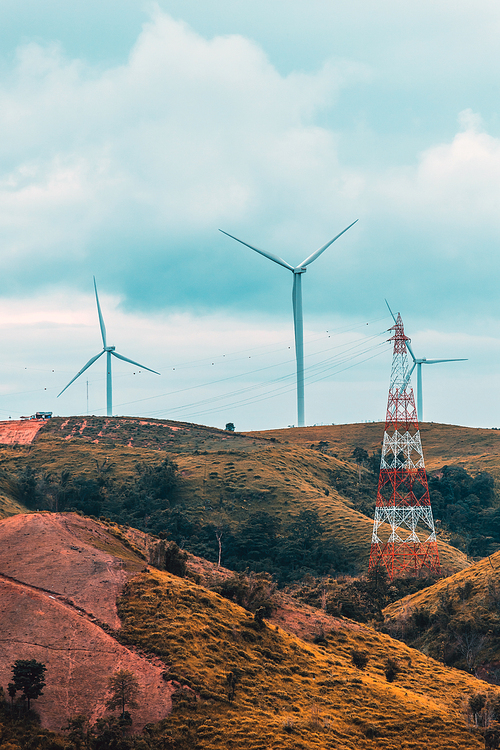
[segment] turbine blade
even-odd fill
[[[294,270],[294,267],[289,264],[281,258],[270,253],[253,246],[231,235],[223,230],[219,229],[220,232],[244,245],[276,263],[292,271]]]
[[[156,374],[160,375],[160,373],[144,366],[132,360],[121,355],[114,351],[112,351],[111,354],[121,360],[130,363],[139,367],[142,369],[144,369]]]
[[[396,324],[396,318],[393,313],[391,308],[390,307],[388,302],[386,298],[385,301],[385,302],[394,321]]]
[[[422,364],[432,364],[448,362],[461,361],[468,361],[467,359],[463,358],[460,359],[449,359],[429,360],[424,360],[423,359]]]
[[[318,257],[334,242],[353,226],[359,220],[357,219],[331,240],[308,257],[298,266],[300,267],[304,267],[311,263]]]
[[[415,361],[409,372],[407,376],[401,389],[401,392],[404,391],[408,384],[410,380],[412,374],[415,368],[417,363]]]
[[[58,398],[74,381],[94,363],[98,358],[104,354],[104,350],[97,355],[90,359],[86,364],[73,378],[57,396]]]
[[[406,344],[407,348],[411,356],[414,363],[414,367],[417,362],[416,358],[411,347],[409,339],[408,341],[407,339]]]
[[[106,330],[99,301],[96,283],[95,276],[93,276],[96,300],[99,320],[102,338],[103,344],[103,348],[106,348]]]

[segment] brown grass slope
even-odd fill
[[[500,479],[500,431],[496,429],[474,428],[452,425],[424,422],[419,426],[427,471],[433,471],[449,464],[460,466],[466,470],[490,472],[496,479]],[[384,429],[384,422],[321,426],[250,432],[245,434],[258,438],[267,437],[297,445],[306,446],[313,442],[328,441],[330,450],[340,458],[349,461],[354,448],[358,446],[370,452],[377,451],[381,448]]]
[[[456,656],[462,667],[473,669],[482,676],[487,676],[493,666],[492,677],[498,682],[498,668],[500,664],[500,551],[475,563],[467,569],[439,581],[434,585],[388,606],[384,611],[385,620],[391,629],[425,652],[451,658],[454,650],[458,652]],[[420,627],[415,627],[412,621],[416,613],[420,613]]]
[[[341,549],[346,564],[354,572],[363,572],[368,565],[372,520],[356,510],[350,496],[358,483],[358,469],[350,460],[354,445],[375,447],[376,435],[380,444],[383,426],[370,424],[284,430],[253,434],[232,433],[212,428],[170,421],[91,417],[87,418],[52,419],[44,425],[31,445],[5,445],[0,447],[0,465],[5,473],[19,472],[27,464],[41,471],[57,473],[65,470],[94,477],[103,465],[110,466],[106,476],[123,482],[133,475],[137,461],[158,463],[160,459],[159,452],[166,451],[178,464],[180,475],[178,504],[192,521],[222,523],[234,528],[244,522],[251,513],[262,510],[276,514],[287,522],[305,508],[317,510],[325,527],[324,544],[332,538]],[[441,560],[445,568],[454,571],[462,569],[468,565],[465,555],[439,539]],[[324,454],[314,448],[321,438],[329,440],[331,450]],[[9,488],[4,486],[3,491],[8,497]]]
[[[152,569],[143,571],[143,561],[130,549],[117,527],[70,514],[31,514],[0,521],[0,621],[0,682],[5,688],[10,678],[10,666],[16,658],[34,658],[47,664],[47,686],[35,705],[45,724],[56,729],[65,725],[68,716],[83,712],[94,720],[105,712],[106,680],[116,669],[127,668],[137,673],[142,691],[139,709],[133,711],[136,727],[166,717],[150,730],[154,747],[188,747],[192,749],[277,750],[334,748],[340,750],[435,748],[481,748],[481,738],[466,727],[464,709],[470,695],[482,690],[480,682],[469,675],[449,669],[385,635],[353,622],[333,618],[303,605],[291,613],[293,602],[282,595],[275,617],[262,628],[248,612],[197,583]],[[117,630],[101,627],[99,620],[114,621],[114,603],[105,591],[123,586],[118,606],[122,626]],[[387,682],[384,672],[388,656],[397,661],[402,669],[394,683]],[[352,650],[368,650],[370,659],[364,671],[352,665]],[[278,622],[309,639],[319,625],[325,637],[319,646],[279,627]],[[228,701],[228,673],[237,677],[234,701]],[[206,579],[217,572],[207,562],[202,567]],[[177,709],[169,716],[173,689]]]
[[[481,738],[469,732],[464,721],[464,709],[469,697],[479,691],[481,683],[470,675],[450,669],[370,628],[332,620],[323,646],[305,642],[270,622],[260,630],[254,619],[247,611],[194,583],[165,573],[154,571],[140,574],[129,582],[118,606],[122,620],[121,637],[163,658],[173,679],[187,685],[199,695],[201,700],[181,702],[170,718],[157,728],[158,734],[192,738],[189,747],[213,750],[224,748],[252,750],[303,748],[334,748],[341,750],[434,748],[483,748]],[[385,663],[389,656],[398,662],[402,670],[395,683],[386,682]],[[367,650],[371,659],[363,671],[352,665],[352,650]],[[234,700],[228,702],[228,674],[238,675]],[[495,696],[499,689],[490,688]]]

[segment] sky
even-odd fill
[[[384,299],[401,314],[415,354],[429,359],[464,358],[468,361],[424,366],[424,420],[480,427],[500,426],[500,403],[495,391],[500,365],[500,301],[497,291],[500,267],[500,134],[499,57],[500,5],[489,1],[323,0],[235,0],[143,2],[139,0],[0,0],[0,419],[18,418],[42,409],[60,415],[105,413],[104,356],[57,398],[57,394],[102,347],[93,288],[95,275],[110,344],[120,353],[162,375],[114,360],[113,414],[164,418],[253,431],[296,424],[291,273],[217,231],[221,229],[296,265],[358,218],[358,222],[310,265],[303,279],[307,425],[384,420],[391,364],[390,315]]]

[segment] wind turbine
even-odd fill
[[[408,374],[407,382],[408,382],[416,366],[417,369],[417,418],[420,425],[423,419],[423,402],[422,379],[422,373],[421,369],[423,364],[433,364],[458,361],[467,361],[467,358],[455,359],[441,359],[429,360],[425,358],[416,358],[411,347],[409,340],[407,340],[406,343],[407,348],[413,361],[413,365]],[[393,319],[396,323],[396,319],[386,299],[385,301]]]
[[[115,346],[108,346],[106,342],[106,330],[99,301],[95,277],[93,277],[97,308],[103,345],[102,351],[98,354],[90,359],[57,396],[58,397],[81,375],[96,361],[106,352],[106,394],[107,416],[112,416],[112,385],[111,362],[111,355],[121,360],[132,364],[156,374],[161,374],[157,372],[121,355],[115,351]]]
[[[301,275],[306,272],[307,266],[315,260],[334,242],[359,220],[356,220],[336,236],[309,256],[296,267],[291,265],[281,258],[268,252],[253,246],[222,230],[219,231],[289,270],[294,274],[292,294],[292,299],[294,323],[297,381],[297,421],[299,428],[305,425],[304,413],[304,364],[303,341],[303,321],[302,302]]]

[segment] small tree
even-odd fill
[[[85,747],[88,747],[89,734],[90,734],[88,719],[85,715],[81,714],[69,718],[68,723],[64,730],[68,732],[68,738],[76,750],[81,750]]]
[[[234,432],[235,431],[235,427],[234,423],[230,422],[228,423],[226,423],[225,430]]]
[[[483,715],[483,711],[486,705],[487,700],[486,695],[479,693],[472,695],[469,699],[468,705],[473,717],[474,722],[476,726],[480,726],[482,722]]]
[[[128,670],[119,670],[108,679],[108,688],[111,692],[111,698],[107,701],[106,705],[109,710],[113,710],[117,708],[121,708],[121,716],[124,717],[126,712],[126,706],[133,708],[138,708],[136,698],[140,691],[139,685],[136,677],[134,673]]]
[[[364,669],[369,661],[369,657],[367,652],[355,649],[351,653],[351,657],[353,665],[360,669]]]
[[[11,699],[11,711],[13,710],[14,698],[16,694],[17,690],[15,685],[13,683],[9,683],[8,686],[8,693]]]
[[[240,675],[238,670],[233,670],[227,674],[226,679],[227,690],[228,696],[228,701],[231,702],[233,701],[235,696],[236,686],[239,680]]]
[[[391,657],[388,657],[386,661],[385,675],[388,682],[393,682],[401,671],[401,667],[397,661]]]
[[[22,691],[24,698],[27,699],[27,709],[30,710],[31,705],[31,701],[43,695],[42,691],[45,686],[44,674],[46,670],[46,666],[42,663],[38,662],[34,659],[30,660],[24,660],[20,659],[15,661],[12,667],[13,682],[9,684],[8,690],[12,701],[17,690]]]

